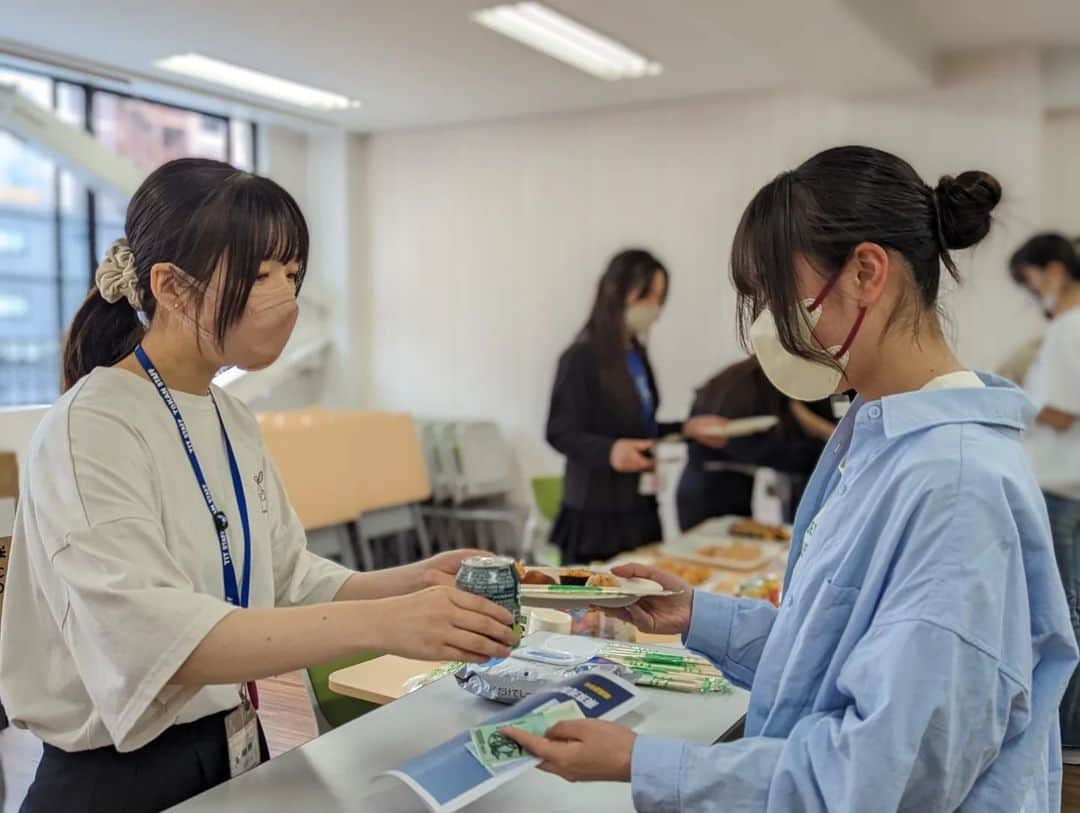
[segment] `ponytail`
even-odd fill
[[[144,329],[137,313],[124,298],[112,303],[107,302],[95,284],[75,316],[67,335],[62,356],[62,390],[66,391],[97,366],[112,366],[131,353],[142,337]]]

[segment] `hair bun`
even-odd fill
[[[991,224],[991,212],[1001,200],[1002,192],[999,182],[990,174],[980,171],[967,171],[956,177],[942,175],[934,192],[940,225],[941,238],[946,249],[964,249],[977,243],[988,234]]]

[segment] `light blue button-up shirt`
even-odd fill
[[[854,405],[836,429],[808,485],[797,513],[782,605],[696,592],[687,644],[711,658],[734,683],[751,689],[744,739],[710,747],[646,736],[637,737],[632,760],[633,797],[641,811],[953,811],[1055,813],[1060,809],[1061,773],[1058,703],[1079,659],[1055,562],[1045,505],[1017,437],[1035,411],[1025,396],[1003,379],[982,374],[985,388],[916,391]]]

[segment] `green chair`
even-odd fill
[[[564,478],[561,474],[554,476],[533,477],[531,484],[535,505],[540,515],[550,523],[553,523],[561,507],[564,489]]]
[[[380,657],[378,653],[371,652],[308,668],[305,673],[306,681],[310,699],[314,710],[319,734],[329,731],[377,708],[377,704],[345,696],[332,691],[329,687],[329,677],[335,671]]]
[[[533,506],[526,524],[522,546],[524,556],[537,563],[550,566],[559,566],[562,557],[558,550],[546,542],[552,525],[558,515],[562,502],[564,487],[564,477],[560,475],[535,477],[531,481],[533,500]]]

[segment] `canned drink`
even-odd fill
[[[466,559],[462,562],[456,578],[456,586],[460,589],[483,597],[501,606],[511,613],[514,620],[512,626],[518,640],[520,640],[523,626],[519,593],[519,579],[514,560],[510,557],[490,555],[491,556],[474,556]]]

